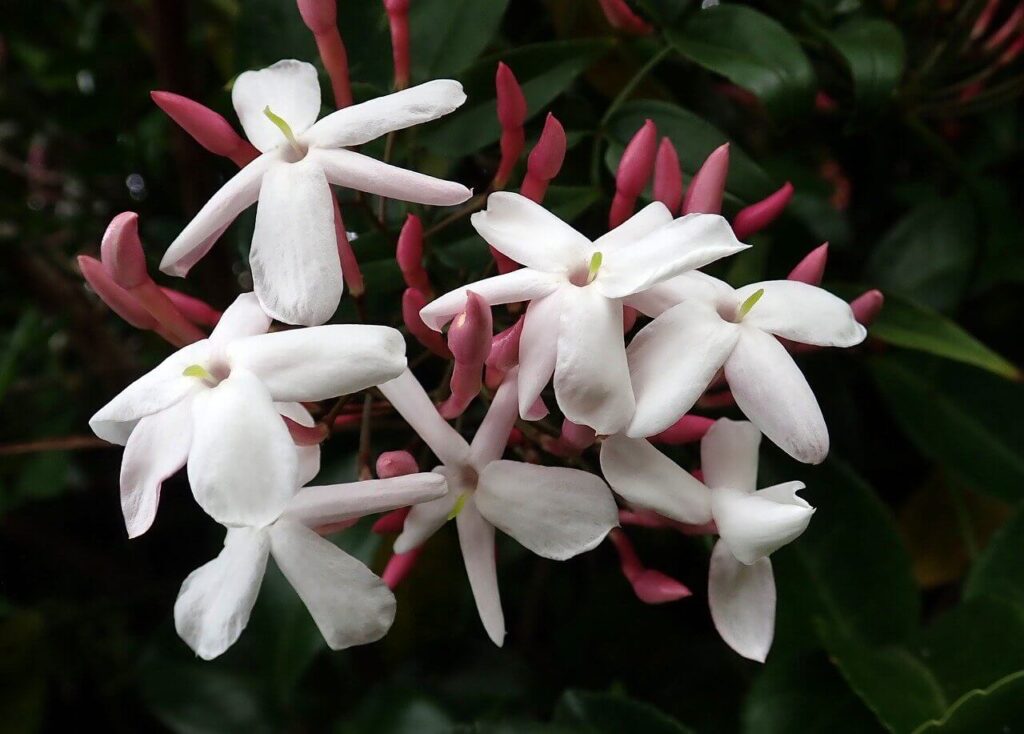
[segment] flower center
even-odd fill
[[[591,284],[597,276],[603,261],[603,254],[599,251],[595,251],[591,256],[586,271],[580,268],[570,276],[570,282],[574,285],[581,287]]]
[[[215,387],[230,374],[230,370],[226,368],[211,364],[209,367],[196,363],[186,366],[182,373],[183,376],[196,378],[209,387]]]
[[[300,160],[305,157],[307,151],[298,141],[291,127],[285,119],[274,113],[268,105],[264,108],[263,113],[281,132],[290,145],[292,150],[297,157],[296,160]]]
[[[719,303],[717,310],[721,318],[732,323],[738,323],[748,314],[764,295],[764,288],[757,290],[746,299],[737,307],[732,303]]]

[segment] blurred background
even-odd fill
[[[271,569],[246,633],[226,655],[207,664],[175,637],[171,612],[180,581],[219,550],[223,532],[194,506],[183,475],[166,482],[159,519],[144,537],[126,540],[116,487],[121,450],[91,438],[86,421],[95,410],[170,351],[165,343],[120,321],[83,285],[75,255],[97,255],[103,229],[118,211],[136,210],[151,264],[234,167],[200,148],[149,100],[157,88],[190,96],[233,120],[228,84],[239,72],[291,57],[319,63],[313,39],[290,0],[6,0],[0,32],[0,669],[0,731],[35,732],[86,724],[112,732],[745,732],[1011,732],[1024,726],[1024,466],[1022,141],[1024,6],[1011,0],[794,0],[731,2],[706,10],[687,0],[638,0],[629,6],[642,24],[613,27],[597,0],[412,0],[412,82],[451,76],[464,82],[470,101],[448,118],[395,138],[394,161],[485,190],[499,162],[494,76],[499,59],[511,66],[529,101],[528,146],[552,110],[566,128],[570,151],[545,203],[590,236],[604,232],[618,155],[646,118],[675,143],[687,179],[715,146],[733,141],[725,210],[729,215],[791,181],[796,193],[782,218],[749,240],[755,248],[711,271],[735,283],[782,277],[817,244],[830,242],[825,286],[848,298],[879,287],[887,301],[862,348],[799,357],[831,428],[833,455],[820,467],[796,467],[770,445],[763,450],[761,483],[800,477],[817,512],[806,535],[773,557],[779,593],[776,643],[764,666],[737,657],[713,632],[706,604],[707,542],[665,530],[629,530],[643,561],[691,586],[693,598],[653,607],[637,600],[608,544],[564,564],[544,560],[501,538],[498,569],[510,633],[502,650],[489,643],[476,616],[452,527],[437,534],[402,587],[394,630],[375,645],[332,654],[288,584]],[[383,228],[354,200],[342,204],[366,280],[368,320],[400,326],[401,277],[392,255],[405,205],[389,203]],[[387,16],[377,0],[340,0],[338,12],[357,100],[390,92],[392,68]],[[245,256],[255,216],[250,209],[184,282],[169,283],[223,308],[250,283]],[[429,267],[439,291],[465,282],[489,267],[488,250],[462,218],[429,240]],[[380,572],[392,541],[362,523],[331,538]],[[325,446],[321,483],[355,479],[357,436],[340,431]],[[408,447],[413,437],[398,419],[386,415],[373,425],[372,452]],[[423,379],[440,380],[443,363],[420,359]],[[336,320],[356,320],[348,296]],[[684,447],[676,457],[692,467],[696,453]],[[422,211],[428,229],[446,214]]]

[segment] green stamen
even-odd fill
[[[587,284],[592,283],[596,277],[603,261],[603,254],[599,251],[597,251],[592,254],[588,268]]]
[[[764,289],[762,288],[755,292],[744,301],[740,307],[738,316],[741,320],[754,307],[764,294]]]
[[[198,364],[193,364],[186,367],[183,372],[183,376],[198,378],[204,380],[214,380],[213,376],[202,366]]]
[[[282,133],[293,147],[298,148],[298,143],[290,126],[284,119],[273,112],[268,105],[264,108],[263,113]]]
[[[458,498],[452,509],[447,516],[447,520],[451,520],[457,517],[465,506],[467,499],[467,494],[463,493]]]

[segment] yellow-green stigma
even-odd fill
[[[275,114],[268,105],[264,108],[263,113],[282,133],[292,146],[297,149],[299,148],[298,142],[289,124],[281,117]]]
[[[588,268],[588,273],[586,282],[588,285],[594,281],[602,264],[603,256],[600,251],[597,251],[592,254]]]
[[[754,307],[764,294],[764,290],[763,288],[756,291],[743,302],[739,309],[738,318],[741,319]]]
[[[463,492],[457,499],[452,509],[446,519],[451,520],[457,517],[465,506],[467,499],[467,494]]]
[[[183,371],[183,376],[196,378],[207,381],[214,381],[214,378],[212,374],[202,366],[198,364],[193,364],[186,367]]]

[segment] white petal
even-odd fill
[[[282,132],[263,112],[268,106],[273,113],[287,122],[296,137],[311,127],[318,117],[321,105],[320,89],[316,68],[311,64],[294,60],[283,60],[261,70],[244,72],[236,78],[232,88],[232,102],[246,135],[255,147],[264,152],[288,143]]]
[[[732,307],[731,312],[739,305],[734,290],[727,283],[698,271],[688,271],[626,298],[623,301],[651,318],[659,316],[665,311],[684,301],[700,301],[712,307],[716,307],[720,304],[727,308]]]
[[[481,474],[474,500],[481,514],[492,524],[538,555],[555,560],[565,560],[596,547],[617,523],[617,508],[608,486],[597,476],[576,469],[542,466],[502,460],[490,463]]]
[[[706,486],[715,488],[729,488],[746,492],[753,492],[757,486],[759,447],[761,440],[761,433],[754,425],[746,421],[737,421],[721,418],[713,424],[701,441],[701,468]]]
[[[556,399],[565,416],[574,423],[590,426],[599,434],[610,435],[624,429],[632,417],[635,405],[630,379],[623,334],[623,310],[620,301],[607,299],[594,287],[571,288],[563,289],[554,381]]]
[[[283,518],[270,527],[271,551],[275,561],[306,606],[330,648],[338,650],[379,640],[387,633],[394,619],[396,604],[394,596],[384,583],[362,563],[300,523]]]
[[[217,386],[198,395],[193,404],[194,431],[188,466],[188,476],[195,498],[205,512],[221,524],[260,527],[272,522],[280,515],[295,492],[298,467],[296,449],[287,428],[276,409],[269,393],[256,376],[242,369],[233,369],[231,375]]]
[[[297,458],[298,462],[296,487],[302,487],[315,478],[320,470],[321,449],[319,445],[301,446],[296,445]],[[315,422],[308,410],[299,402],[275,402],[275,408],[280,415],[285,416],[302,426],[309,427],[315,426]]]
[[[632,385],[636,401],[636,409],[626,433],[632,437],[645,437],[661,432],[690,410],[723,365],[736,344],[740,330],[736,325],[721,319],[713,308],[699,301],[685,301],[668,310],[637,333],[626,351]]]
[[[306,157],[315,160],[323,169],[330,183],[336,185],[402,201],[438,206],[451,206],[464,202],[472,196],[472,191],[459,183],[437,178],[388,164],[350,150],[313,148]]]
[[[285,516],[312,528],[438,499],[447,494],[447,485],[444,477],[434,472],[413,474],[378,480],[368,480],[351,483],[310,487],[299,490],[287,506]]]
[[[170,275],[184,277],[195,263],[205,255],[223,232],[241,212],[257,201],[264,176],[269,170],[282,164],[280,155],[273,153],[260,156],[244,167],[221,187],[206,203],[172,243],[165,253],[160,264],[160,270]]]
[[[618,434],[602,441],[600,460],[602,472],[613,490],[630,504],[685,523],[704,524],[711,520],[711,493],[704,485],[645,440],[633,439]]]
[[[436,331],[440,331],[445,323],[464,310],[466,305],[467,291],[472,291],[490,306],[539,299],[555,291],[565,280],[558,276],[524,268],[478,281],[451,291],[431,302],[421,310],[420,315],[426,325]]]
[[[321,119],[302,136],[302,141],[311,145],[321,147],[349,147],[363,144],[389,133],[439,118],[455,110],[465,102],[466,96],[458,81],[441,79],[431,81],[394,93],[341,109]]]
[[[406,517],[402,531],[394,542],[393,549],[395,553],[405,553],[419,547],[446,523],[458,500],[465,488],[454,472],[444,467],[438,467],[433,471],[448,481],[448,493],[438,499],[414,505]]]
[[[274,167],[264,176],[250,253],[250,260],[255,292],[266,312],[280,322],[310,326],[324,323],[335,313],[342,294],[342,279],[334,221],[332,194],[322,169],[307,157],[299,162]]]
[[[593,243],[593,249],[603,253],[622,248],[627,248],[654,231],[672,222],[673,218],[672,214],[662,202],[653,202],[642,209],[617,227],[602,236]]]
[[[763,289],[764,293],[744,318],[744,323],[796,342],[821,346],[850,347],[862,342],[867,334],[866,328],[857,322],[849,303],[818,287],[797,281],[779,280],[751,284],[737,290],[737,297],[741,303],[756,292]]]
[[[519,194],[508,192],[495,192],[488,197],[486,210],[472,214],[471,223],[485,241],[513,260],[535,270],[562,274],[581,268],[585,273],[592,251],[590,240],[540,205]]]
[[[226,309],[211,334],[209,339],[213,349],[222,349],[233,340],[253,335],[264,334],[269,330],[272,319],[263,309],[254,293],[243,293]]]
[[[394,379],[405,369],[405,341],[398,330],[382,326],[345,324],[296,329],[249,337],[232,342],[227,351],[232,368],[242,368],[252,372],[265,384],[275,400],[309,402],[322,400],[358,391]]]
[[[630,244],[619,244],[603,253],[603,263],[594,282],[606,296],[614,298],[624,297],[643,290],[679,274],[705,265],[748,248],[737,240],[727,221],[720,216],[711,214],[688,214]]]
[[[269,539],[265,531],[242,528],[227,531],[223,550],[216,558],[192,572],[183,583],[174,606],[175,627],[180,637],[203,659],[210,660],[225,652],[237,639],[247,624],[264,575],[269,551]]]
[[[774,635],[776,594],[771,562],[765,557],[753,565],[740,564],[733,556],[725,542],[720,540],[715,546],[711,558],[709,574],[709,606],[715,626],[722,638],[731,648],[744,657],[763,663],[770,649]]]
[[[527,309],[519,345],[518,397],[520,414],[525,420],[530,418],[531,410],[554,373],[557,355],[559,326],[562,306],[562,289],[531,302]]]
[[[730,488],[717,488],[712,491],[712,511],[720,537],[727,542],[732,553],[740,562],[748,565],[768,556],[773,552],[801,535],[808,525],[814,510],[807,502],[794,494],[805,486],[800,482],[790,482],[769,488],[766,495],[761,492],[752,493]]]
[[[380,385],[380,390],[399,413],[441,461],[447,465],[456,465],[464,463],[468,458],[469,446],[457,431],[450,426],[440,415],[430,398],[412,373],[406,370],[395,379]]]
[[[740,338],[725,365],[725,375],[738,406],[752,423],[773,442],[798,461],[815,464],[821,463],[827,455],[829,447],[827,427],[813,392],[793,359],[776,338],[755,328],[744,326]]]
[[[197,379],[183,375],[183,371],[191,364],[205,364],[210,351],[208,340],[203,340],[186,346],[168,357],[158,366],[133,382],[90,418],[89,426],[98,437],[112,443],[125,444],[136,422],[141,418],[165,409],[200,389],[202,385]]]
[[[507,375],[495,394],[486,414],[475,434],[471,446],[470,462],[480,470],[488,463],[502,457],[511,431],[519,415],[517,383],[517,370],[513,369]]]
[[[461,550],[467,574],[481,621],[488,635],[495,645],[502,646],[506,632],[496,573],[494,526],[483,518],[472,499],[468,499],[457,517],[457,524]]]
[[[120,480],[121,506],[129,538],[134,538],[146,532],[154,521],[159,503],[162,482],[185,465],[192,439],[191,399],[185,399],[159,412],[142,418],[128,438],[121,465]]]

